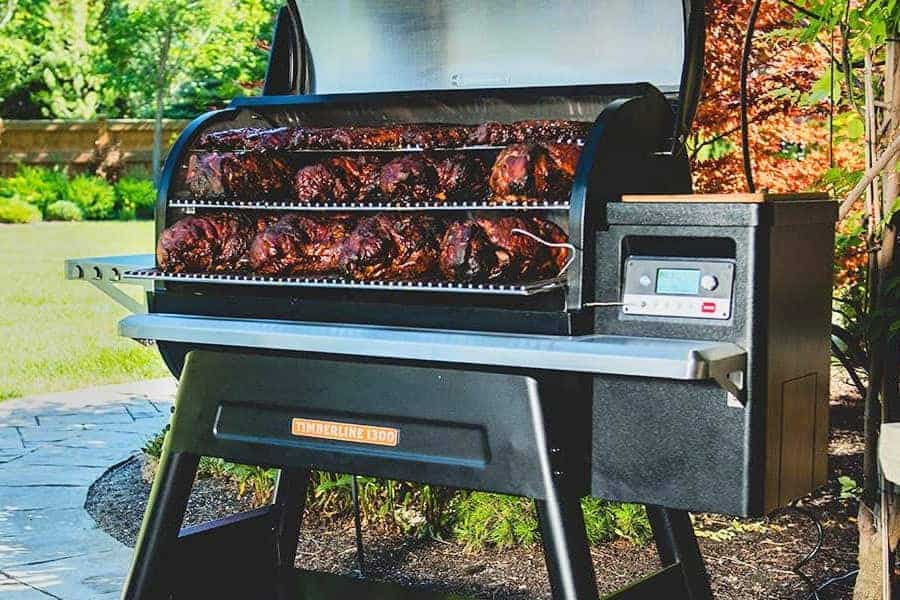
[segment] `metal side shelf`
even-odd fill
[[[145,306],[117,287],[119,285],[137,285],[148,291],[152,289],[153,281],[128,277],[126,273],[138,269],[151,268],[155,266],[155,258],[153,254],[137,254],[135,255],[126,255],[69,259],[65,260],[65,277],[69,280],[82,280],[92,284],[131,312],[138,313],[148,312]]]
[[[119,324],[119,334],[133,339],[177,342],[193,344],[265,349],[464,364],[510,367],[687,380],[714,379],[720,383],[746,370],[746,351],[732,343],[603,335],[575,337],[488,333],[262,320],[216,318],[161,314],[144,314],[124,318]]]

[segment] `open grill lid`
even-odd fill
[[[439,90],[466,88],[494,88],[650,82],[677,101],[679,137],[689,130],[698,99],[703,68],[705,0],[571,0],[563,5],[545,0],[495,0],[488,2],[460,0],[288,0],[277,22],[265,90],[265,95],[324,94],[359,92]]]

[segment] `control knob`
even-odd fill
[[[701,288],[707,291],[714,291],[718,287],[719,283],[717,276],[707,274],[702,277],[700,282]]]

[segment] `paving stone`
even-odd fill
[[[22,428],[19,429],[26,448],[34,448],[45,444],[60,443],[80,436],[83,431],[82,429],[59,429],[47,427],[37,427],[28,429]]]
[[[15,569],[33,566],[42,563],[81,556],[86,554],[121,549],[121,544],[98,529],[92,518],[80,506],[62,509],[23,511],[11,511],[0,516],[3,527],[0,531],[0,569],[16,577]]]
[[[39,486],[51,481],[55,485],[80,486],[88,486],[96,480],[106,469],[102,466],[91,466],[87,467],[73,464],[62,466],[36,466],[32,465],[19,469],[12,468],[0,469],[0,494],[3,494],[3,489],[12,486]]]
[[[0,574],[0,595],[5,600],[47,600],[55,597],[48,594],[37,590],[4,575]]]
[[[49,562],[10,569],[5,571],[10,575],[64,600],[77,600],[115,597],[120,593],[128,567],[129,560],[127,554],[120,551],[92,552]]]
[[[125,408],[129,415],[135,420],[160,418],[164,416],[163,411],[147,400],[143,400],[140,402],[126,405]]]
[[[31,466],[64,466],[68,465],[89,466],[105,470],[110,466],[123,460],[134,454],[134,450],[124,450],[119,447],[112,448],[106,445],[85,445],[69,444],[63,447],[55,444],[40,446],[24,454],[17,460],[22,462],[16,468],[23,468]],[[2,475],[2,467],[0,467],[0,475]]]
[[[87,492],[87,486],[57,486],[50,484],[37,486],[12,486],[0,487],[0,515],[9,511],[47,510],[83,506]],[[0,465],[0,472],[6,470]]]
[[[0,427],[0,451],[21,450],[25,448],[20,431],[18,428],[11,426]]]
[[[70,428],[77,428],[88,425],[108,425],[112,424],[131,425],[134,421],[123,406],[118,406],[113,410],[97,410],[91,407],[87,407],[77,413],[52,415],[37,414],[38,418],[41,427]]]
[[[0,450],[0,465],[14,460],[18,460],[27,455],[32,451],[23,448],[18,450]]]
[[[174,388],[174,379],[118,385],[60,394],[50,394],[0,403],[0,596],[5,600],[38,598],[115,600],[118,596],[130,562],[132,551],[101,531],[83,508],[88,486],[110,466],[132,455],[169,420]]]

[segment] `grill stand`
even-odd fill
[[[553,596],[557,600],[590,600],[598,597],[579,499],[587,488],[582,474],[586,449],[577,444],[589,438],[578,429],[590,424],[584,377],[569,373],[490,373],[482,371],[301,357],[297,355],[243,354],[216,349],[194,351],[188,354],[170,430],[165,443],[123,598],[130,600],[208,597],[322,600],[352,597],[399,600],[450,599],[442,594],[423,594],[394,586],[295,570],[293,566],[310,468],[359,473],[528,496],[535,499]],[[267,507],[198,526],[180,529],[200,457],[215,456],[238,462],[282,468],[273,504]],[[648,506],[661,558],[669,567],[610,598],[629,600],[660,597],[705,600],[711,598],[702,562],[687,514]],[[290,421],[296,415],[399,428],[399,446],[383,448],[291,436]]]

